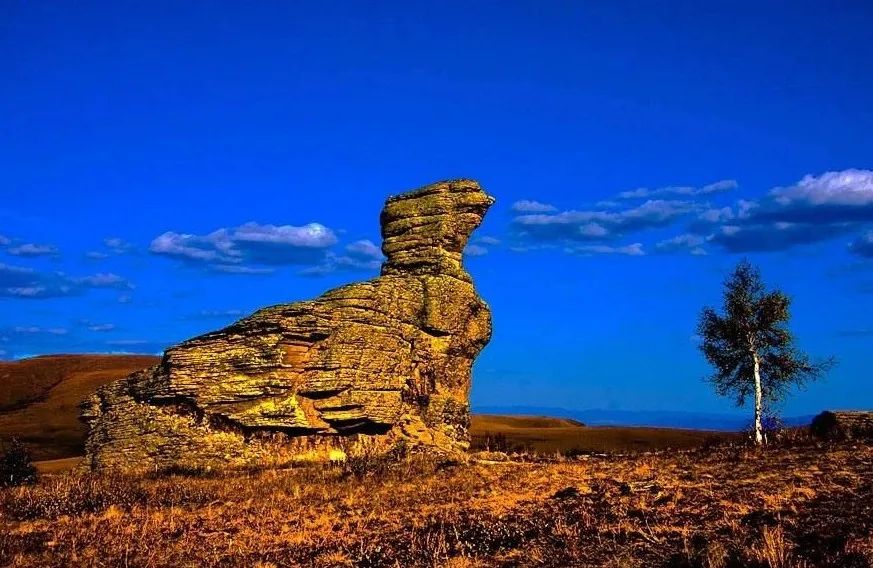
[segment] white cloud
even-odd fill
[[[735,208],[718,215],[708,212],[700,219],[700,225],[694,228],[699,232],[712,231],[711,240],[730,252],[779,251],[829,240],[850,233],[863,230],[873,222],[873,171],[856,169],[826,172],[820,175],[807,175],[795,184],[770,190],[767,195],[757,201],[739,200]],[[854,246],[849,249],[857,253],[858,248]],[[717,226],[707,228],[706,222]]]
[[[254,268],[247,265],[299,265],[316,264],[324,259],[327,248],[338,242],[332,230],[316,222],[299,227],[287,225],[279,226],[250,222],[235,228],[222,228],[205,235],[184,234],[170,231],[156,237],[150,244],[149,251],[154,254],[171,257],[190,263],[209,267],[220,272],[240,274],[268,274],[268,269]]]
[[[516,212],[534,213],[537,212],[543,213],[557,211],[555,206],[537,201],[531,200],[518,200],[512,206],[512,210]]]
[[[280,244],[295,247],[320,248],[328,247],[336,243],[337,239],[333,231],[318,223],[312,223],[299,227],[287,225],[281,226],[269,225],[262,225],[252,222],[240,226],[232,232],[230,238],[238,245],[242,243],[267,243]]]
[[[150,252],[192,261],[215,262],[221,261],[226,262],[239,262],[239,258],[222,258],[221,249],[225,248],[217,244],[221,242],[226,242],[226,233],[222,230],[202,237],[172,232],[166,232],[154,239],[150,245]]]
[[[776,203],[786,206],[797,203],[803,203],[811,205],[837,205],[852,206],[873,205],[873,170],[848,169],[848,170],[827,172],[819,176],[807,175],[793,186],[776,188],[769,193]]]

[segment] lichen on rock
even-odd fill
[[[314,300],[268,307],[223,329],[194,338],[168,349],[159,365],[103,387],[83,405],[82,418],[89,426],[84,467],[136,471],[172,468],[210,469],[227,467],[280,465],[299,460],[328,460],[344,454],[388,451],[400,444],[451,453],[468,447],[469,393],[472,362],[491,337],[491,315],[462,265],[463,249],[494,200],[472,180],[443,181],[388,199],[381,214],[382,250],[386,258],[379,278],[334,289]]]

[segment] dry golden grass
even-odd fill
[[[734,438],[703,432],[647,428],[589,428],[561,418],[474,416],[472,431],[475,445],[529,449],[527,454],[480,453],[463,464],[420,455],[397,463],[351,461],[345,465],[268,471],[228,472],[221,475],[130,478],[70,473],[82,440],[77,403],[101,384],[153,363],[155,358],[99,358],[94,362],[50,357],[19,368],[23,386],[3,400],[18,408],[0,413],[0,436],[15,434],[29,442],[38,458],[65,458],[40,463],[44,478],[37,486],[0,490],[0,566],[356,566],[448,566],[457,568],[527,566],[696,567],[703,568],[836,566],[854,568],[873,566],[873,449],[868,445],[821,446],[801,439],[794,446],[760,451],[728,444]],[[9,366],[0,369],[0,390],[11,383]],[[607,451],[611,456],[556,457],[557,453],[578,454]]]
[[[502,462],[487,453],[462,464],[419,455],[384,468],[316,467],[192,477],[122,478],[65,474],[45,477],[37,486],[0,491],[0,565],[19,566],[436,566],[469,567],[549,566],[795,567],[812,566],[869,567],[873,562],[873,446],[817,446],[809,443],[792,448],[757,450],[732,446],[687,452],[664,452],[648,455],[562,459],[516,456]]]

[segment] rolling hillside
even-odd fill
[[[709,441],[736,437],[740,434],[697,430],[642,427],[607,426],[589,427],[573,419],[565,418],[518,416],[473,415],[471,427],[472,445],[474,449],[488,449],[502,451],[520,450],[546,454],[551,453],[586,452],[623,452],[646,451],[670,448],[683,449],[701,446]]]
[[[38,357],[17,361],[0,363],[0,438],[18,437],[30,447],[35,459],[48,460],[68,457],[81,454],[85,429],[78,419],[79,403],[100,386],[158,362],[159,358],[152,356],[120,355],[59,355]]]

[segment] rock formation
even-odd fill
[[[472,180],[458,180],[438,183],[388,199],[381,214],[382,250],[386,258],[379,277],[335,289],[314,300],[264,308],[222,330],[199,336],[168,349],[159,365],[103,387],[83,405],[82,418],[89,426],[84,465],[92,469],[117,469],[131,472],[178,468],[204,469],[256,465],[279,465],[299,460],[326,460],[366,452],[384,452],[401,444],[451,452],[468,447],[468,397],[472,361],[491,338],[491,316],[462,265],[463,248],[494,200]]]
[[[862,440],[866,439],[873,440],[873,411],[824,411],[813,418],[810,428],[814,436],[831,440],[840,440],[853,439]]]

